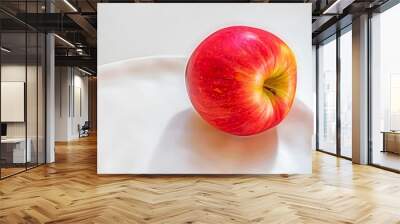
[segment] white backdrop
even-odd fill
[[[311,4],[225,4],[150,4],[98,4],[98,174],[121,173],[143,174],[152,173],[253,173],[257,174],[278,173],[311,173],[311,145],[313,130],[313,80],[311,62]],[[234,25],[245,25],[264,29],[275,34],[288,44],[296,56],[298,68],[298,83],[295,103],[287,118],[276,128],[252,137],[239,137],[220,132],[207,124],[194,112],[187,95],[185,87],[184,72],[187,60],[194,48],[207,36],[218,29]]]

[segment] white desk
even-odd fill
[[[1,144],[7,145],[14,145],[13,150],[13,157],[12,162],[15,163],[20,163],[31,162],[31,143],[32,143],[30,138],[27,138],[27,146],[26,155],[25,152],[25,138],[7,138],[3,139],[2,137],[1,142]]]

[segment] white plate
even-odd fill
[[[311,173],[311,142],[313,131],[313,121],[312,110],[296,98],[293,108],[285,120],[277,127],[257,135],[248,137],[240,137],[221,132],[208,124],[200,118],[194,110],[188,98],[185,86],[185,70],[187,58],[179,57],[150,57],[123,61],[105,65],[99,67],[98,82],[98,174],[260,174],[283,173]]]

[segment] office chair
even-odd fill
[[[85,122],[80,128],[79,126],[81,125],[78,125],[79,133],[79,138],[83,137],[87,137],[89,134],[90,124],[89,126],[89,121],[85,121]]]

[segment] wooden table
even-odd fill
[[[383,148],[382,152],[390,152],[398,154],[400,154],[400,131],[384,131],[380,133],[384,134],[383,135]]]

